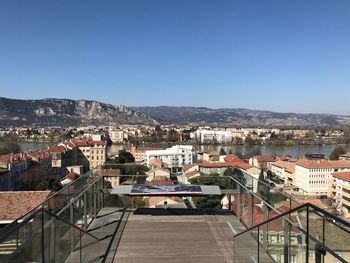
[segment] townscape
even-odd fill
[[[199,144],[229,145],[237,143],[248,144],[255,140],[264,143],[272,138],[285,138],[284,145],[293,144],[309,138],[318,138],[325,143],[329,140],[344,139],[344,131],[337,129],[319,131],[307,129],[291,130],[252,128],[219,129],[210,127],[202,127],[195,129],[191,127],[130,126],[110,127],[89,127],[60,129],[56,128],[7,128],[2,130],[1,137],[14,138],[19,141],[46,140],[53,134],[66,139],[60,142],[51,141],[51,146],[42,149],[22,151],[17,143],[6,143],[10,149],[3,148],[0,157],[1,170],[0,185],[1,191],[13,191],[14,197],[21,191],[32,191],[34,197],[36,191],[48,191],[48,196],[88,171],[99,169],[103,171],[107,168],[106,163],[117,163],[125,154],[129,154],[129,158],[121,162],[143,166],[146,183],[155,184],[190,184],[199,180],[203,176],[219,177],[225,175],[233,175],[233,170],[237,169],[249,174],[257,180],[265,180],[274,189],[285,192],[304,202],[310,202],[345,218],[350,217],[350,200],[347,196],[347,185],[350,181],[350,154],[341,146],[335,146],[331,156],[317,153],[310,153],[305,156],[271,155],[262,155],[258,147],[249,153],[227,152],[222,148],[218,151],[199,151],[190,143]],[[169,204],[183,205],[183,200],[177,201],[164,196],[163,200],[156,199],[158,204],[163,204],[165,200]],[[113,187],[124,182],[111,177],[110,181]],[[109,153],[108,148],[119,145],[119,152]],[[120,175],[120,169],[113,169],[113,174]],[[11,195],[7,195],[8,202],[12,203]],[[142,200],[147,208],[149,201]],[[18,152],[5,153],[12,149]],[[2,218],[6,223],[9,218]],[[17,214],[12,219],[21,215]]]

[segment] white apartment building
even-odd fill
[[[202,143],[211,142],[224,143],[228,143],[232,141],[232,133],[229,131],[224,131],[206,130],[197,130],[195,133],[196,138],[198,142]]]
[[[350,170],[350,161],[344,161],[312,160],[301,160],[296,163],[295,170],[295,178],[296,184],[303,193],[307,195],[327,195],[329,188],[329,184],[332,178],[332,173]]]
[[[150,166],[150,160],[154,159],[158,159],[168,167],[173,174],[180,172],[184,166],[191,164],[195,162],[196,154],[194,147],[191,145],[176,145],[164,150],[150,150],[145,152],[144,157],[144,161],[146,165]]]

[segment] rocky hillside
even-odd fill
[[[4,98],[0,97],[0,127],[33,125],[44,126],[67,126],[90,125],[104,125],[127,124],[157,124],[157,121],[145,115],[124,106],[115,106],[94,101],[80,100],[57,99],[27,100],[21,100]]]
[[[188,123],[204,125],[245,126],[304,126],[346,125],[350,125],[350,116],[342,116],[327,114],[307,114],[285,113],[279,113],[267,111],[263,111],[244,109],[213,109],[202,107],[175,107],[161,106],[159,107],[134,107],[133,109],[151,117],[162,123]]]

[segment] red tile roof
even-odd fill
[[[283,168],[290,173],[294,173],[295,171],[295,163],[284,161],[275,161],[277,162],[273,162],[272,165],[275,166],[282,168]]]
[[[345,171],[347,172],[338,172],[332,173],[333,176],[350,182],[350,171]]]
[[[209,163],[209,162],[207,163],[198,163],[199,167],[210,168],[216,168],[233,167],[237,167],[241,168],[245,170],[252,168],[254,167],[244,162],[213,162]]]
[[[101,168],[101,176],[119,176],[121,173],[120,169],[116,168],[111,169],[113,168],[107,169],[105,168]]]
[[[46,200],[50,193],[50,191],[17,191],[13,192],[0,192],[0,220],[7,220],[11,221],[16,219],[20,217],[33,209],[39,205]]]
[[[296,164],[303,167],[308,168],[350,168],[350,161],[339,161],[321,160],[310,160],[305,159],[298,161]]]
[[[54,146],[52,147],[51,147],[47,150],[51,153],[62,153],[66,151],[66,148],[63,146]]]
[[[269,155],[257,155],[253,157],[256,158],[258,162],[274,162],[275,160],[273,156]]]
[[[185,172],[193,167],[194,167],[199,164],[196,163],[194,163],[183,167],[182,171]]]
[[[226,155],[226,157],[224,159],[225,162],[242,162],[244,161],[240,159],[240,158],[233,154],[228,154],[230,155]]]
[[[196,171],[192,171],[186,174],[186,177],[190,177],[198,175],[200,175],[200,172],[195,170]]]
[[[160,164],[162,163],[160,159],[154,158],[153,158],[149,160],[149,164],[151,165]]]

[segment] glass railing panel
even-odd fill
[[[297,227],[291,224],[289,224],[288,231],[289,235],[288,246],[288,262],[302,263],[306,262],[306,252],[307,254],[306,247],[306,234],[303,232]]]
[[[350,262],[350,232],[347,227],[333,219],[323,216],[322,220],[323,226],[323,231],[324,235],[323,238],[322,243],[330,249],[341,256],[346,262]]]
[[[51,212],[53,213],[57,213],[67,205],[73,197],[73,196],[69,194],[68,190],[70,189],[68,188],[66,188],[62,191],[58,193],[57,193],[46,201],[46,209]]]
[[[89,225],[93,219],[94,213],[94,204],[93,200],[94,196],[94,192],[93,187],[91,187],[87,189],[85,196],[86,201],[85,205],[86,211],[86,218],[85,218],[87,225]]]
[[[25,262],[26,260],[30,260],[30,258],[26,259],[24,255],[21,254],[21,250],[19,249],[22,244],[23,240],[22,241],[19,237],[18,230],[16,230],[11,232],[11,233],[1,240],[0,245],[0,262],[10,262],[8,263],[17,262]]]
[[[264,244],[265,249],[266,247],[266,252],[277,262],[283,262],[284,252],[283,248],[284,246],[284,240],[285,236],[284,227],[284,217],[273,220],[266,224],[266,228],[264,225],[262,226],[263,230],[263,236],[266,242],[266,244]],[[266,231],[266,237],[264,232],[264,231]]]
[[[259,252],[258,232],[258,228],[256,228],[239,236],[233,240],[233,262],[237,263],[246,262],[258,262]]]
[[[106,247],[101,245],[103,244],[100,242],[95,238],[89,235],[82,232],[80,234],[80,240],[76,248],[80,250],[80,262],[97,262],[104,255],[104,251],[106,251]]]
[[[17,249],[21,259],[26,259],[22,262],[43,262],[43,254],[44,252],[42,244],[43,244],[43,234],[42,230],[43,222],[43,216],[41,212],[38,212],[28,223],[21,225],[17,232],[18,236],[18,245]]]
[[[242,190],[240,194],[241,206],[241,221],[247,228],[251,226],[249,224],[250,222],[250,217],[252,216],[249,205],[250,207],[252,200],[252,196],[246,189],[242,188]]]
[[[72,205],[71,211],[73,211],[73,224],[79,227],[83,228],[84,220],[84,216],[83,218],[84,212],[84,202],[83,197],[80,197],[75,200]]]

